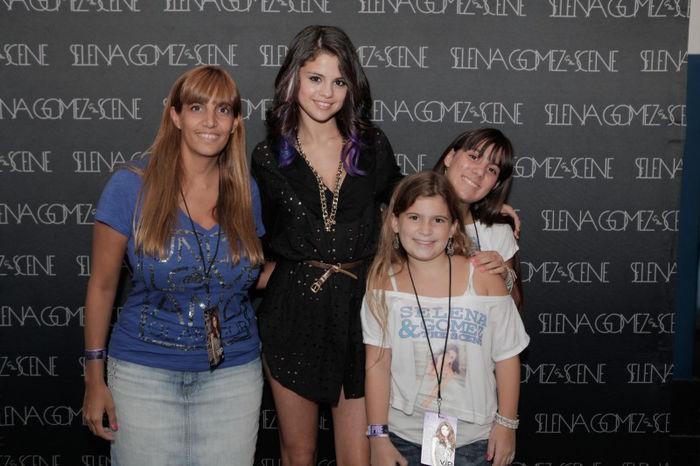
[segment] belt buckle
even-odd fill
[[[323,283],[319,280],[318,280],[311,284],[310,288],[312,292],[314,294],[321,290],[322,286]]]
[[[336,264],[327,269],[318,279],[311,284],[310,288],[313,294],[318,293],[321,289],[323,285],[330,275],[338,270],[339,268]]]

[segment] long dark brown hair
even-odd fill
[[[470,208],[473,218],[487,225],[491,225],[501,217],[500,211],[506,199],[511,187],[514,161],[515,157],[513,147],[509,139],[499,129],[484,127],[477,127],[465,131],[456,137],[445,149],[433,168],[434,172],[445,173],[446,169],[444,159],[453,151],[477,150],[482,154],[486,149],[491,148],[491,156],[496,162],[500,169],[496,185],[484,198],[471,204]]]
[[[370,87],[352,42],[342,29],[332,26],[311,25],[301,30],[293,40],[275,80],[275,91],[272,105],[267,114],[267,125],[271,138],[279,148],[281,166],[289,165],[298,155],[294,145],[296,132],[299,122],[299,110],[297,102],[297,95],[299,87],[299,69],[309,60],[313,60],[321,53],[327,53],[338,58],[339,70],[347,86],[347,92],[344,104],[334,117],[340,133],[346,142],[340,157],[348,175],[357,175],[363,173],[358,167],[360,147],[366,132],[373,126],[370,120],[370,113],[372,102]]]

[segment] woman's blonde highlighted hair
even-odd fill
[[[158,133],[150,149],[150,157],[144,170],[130,168],[143,176],[139,199],[143,201],[140,214],[134,223],[135,245],[136,250],[155,257],[165,257],[170,236],[177,226],[178,207],[183,178],[181,151],[181,132],[175,125],[170,115],[171,106],[179,115],[184,105],[195,103],[208,103],[211,99],[229,105],[237,124],[227,144],[218,156],[219,174],[219,194],[213,215],[228,239],[232,263],[237,263],[244,254],[254,266],[264,263],[262,247],[256,231],[252,205],[251,184],[245,148],[245,130],[241,113],[241,99],[237,86],[229,74],[221,68],[212,66],[201,66],[184,73],[173,84],[164,109]]]
[[[391,223],[392,215],[397,217],[411,207],[419,197],[429,197],[438,196],[445,200],[452,221],[457,223],[457,227],[453,236],[454,255],[469,256],[471,244],[464,230],[462,204],[448,180],[440,173],[429,171],[425,171],[405,177],[396,187],[388,207],[383,213],[383,218],[378,247],[376,255],[369,270],[366,286],[366,299],[371,312],[381,327],[383,332],[382,340],[385,341],[388,315],[384,291],[391,273],[395,274],[400,271],[407,259],[406,250],[401,246],[397,249],[393,247],[395,235]]]

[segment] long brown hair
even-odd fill
[[[213,215],[228,239],[232,263],[238,263],[242,254],[248,257],[252,265],[261,265],[264,261],[261,243],[256,232],[252,204],[250,176],[245,151],[245,130],[241,114],[241,99],[237,86],[229,74],[221,68],[212,66],[201,66],[184,73],[173,84],[164,109],[158,133],[150,149],[151,155],[144,170],[133,170],[142,173],[142,186],[138,198],[143,201],[140,214],[134,223],[135,249],[149,255],[162,257],[166,255],[166,245],[177,224],[178,204],[183,178],[181,151],[181,133],[170,117],[171,106],[180,114],[184,105],[195,103],[206,103],[213,98],[229,105],[238,123],[227,144],[218,157],[220,191]]]
[[[443,446],[449,446],[454,449],[456,442],[456,437],[452,425],[448,422],[442,421],[436,430],[435,436],[438,440]],[[443,426],[447,426],[449,430],[449,434],[446,436],[443,435],[441,430]]]
[[[365,174],[358,168],[360,147],[367,137],[367,133],[373,126],[370,117],[372,102],[370,87],[355,48],[347,34],[340,28],[333,26],[312,25],[306,27],[298,33],[291,44],[275,80],[275,90],[272,105],[267,114],[267,125],[271,138],[279,148],[280,156],[280,166],[287,166],[298,156],[294,142],[300,117],[300,112],[297,100],[299,85],[299,70],[308,60],[313,60],[323,52],[337,57],[339,69],[347,87],[347,93],[342,107],[334,117],[341,135],[348,142],[344,145],[341,156],[346,173],[352,176]]]
[[[411,207],[419,197],[428,197],[439,196],[445,201],[452,221],[458,223],[453,236],[454,254],[466,256],[470,254],[471,244],[465,232],[461,203],[451,184],[442,174],[431,171],[425,171],[405,177],[395,188],[389,205],[383,213],[383,219],[377,252],[368,273],[365,296],[370,310],[382,329],[384,342],[387,327],[388,311],[386,304],[384,289],[386,281],[391,273],[395,274],[400,271],[407,259],[406,251],[401,246],[397,249],[393,246],[395,234],[392,228],[391,221],[392,214],[397,217]]]

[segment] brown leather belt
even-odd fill
[[[347,269],[355,268],[363,264],[363,260],[345,263],[330,264],[313,260],[305,260],[303,262],[312,266],[324,269],[325,271],[318,279],[311,284],[310,288],[313,293],[320,291],[326,280],[334,273],[342,273],[354,279],[359,278],[353,273],[348,271]]]

